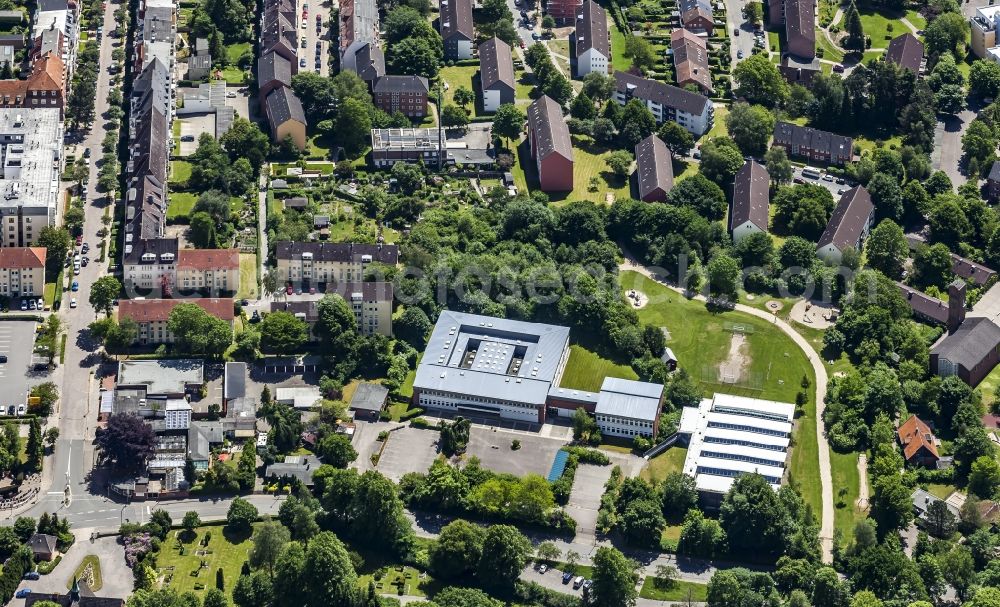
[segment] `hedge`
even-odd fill
[[[611,461],[605,453],[600,450],[577,446],[565,446],[560,449],[577,458],[580,463],[604,466],[610,465]]]

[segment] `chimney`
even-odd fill
[[[948,303],[949,307],[947,327],[950,334],[956,331],[965,319],[966,311],[965,305],[966,299],[966,283],[960,279],[956,279],[948,286],[949,301]]]

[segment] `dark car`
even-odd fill
[[[563,584],[567,584],[572,580],[573,576],[574,575],[570,572],[564,572],[562,578],[562,582]]]
[[[23,577],[24,580],[39,580],[40,576],[39,572],[35,571],[28,571]]]
[[[7,363],[8,361],[8,359],[6,355],[0,355],[0,363]]]
[[[17,591],[15,595],[16,598],[21,599],[25,598],[32,593],[31,588],[24,588],[22,589]]]

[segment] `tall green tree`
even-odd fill
[[[237,466],[237,480],[242,491],[248,491],[253,489],[256,479],[256,443],[253,439],[245,441]]]
[[[477,570],[477,576],[482,584],[500,589],[508,589],[512,587],[529,561],[532,551],[531,543],[517,528],[509,525],[491,525],[484,534],[482,551]]]
[[[638,594],[635,587],[638,580],[635,563],[627,558],[617,549],[601,545],[597,550],[593,558],[593,583],[589,595],[591,604],[597,607],[634,607]]]
[[[855,2],[852,0],[845,15],[845,30],[847,33],[844,43],[844,47],[851,50],[860,51],[864,51],[866,44],[862,21]]]

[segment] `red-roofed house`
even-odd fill
[[[176,288],[182,292],[197,290],[209,290],[212,294],[223,293],[234,293],[239,290],[240,279],[239,274],[240,265],[239,250],[235,249],[183,249],[178,252],[176,279]]]
[[[934,467],[940,458],[937,448],[937,440],[927,424],[912,414],[897,430],[898,439],[903,450],[905,460],[912,465],[917,465]]]
[[[225,321],[232,327],[234,316],[234,299],[224,298],[205,298],[203,299],[170,299],[122,300],[119,305],[119,319],[129,318],[138,324],[136,343],[145,344],[154,344],[173,343],[174,338],[168,329],[169,315],[177,305],[184,304],[196,304],[210,315]]]
[[[46,251],[45,247],[2,247],[0,251],[0,296],[13,297],[28,295],[33,296],[39,296],[44,292]]]

